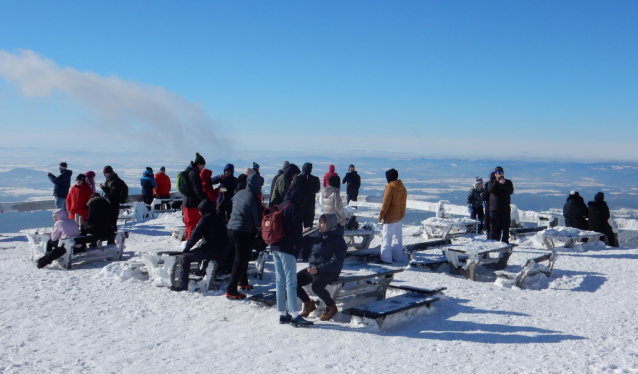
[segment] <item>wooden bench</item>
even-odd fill
[[[140,253],[142,262],[152,284],[159,287],[170,287],[175,285],[175,277],[178,266],[177,257],[184,253],[179,251],[162,251],[158,252],[144,252]],[[191,269],[189,269],[189,291],[194,291],[201,290],[205,292],[216,287],[216,276],[218,265],[216,261],[212,260],[210,261],[206,260],[201,262],[195,262],[191,263]],[[137,266],[134,264],[140,264],[138,260],[130,266]]]
[[[444,253],[450,265],[450,273],[463,275],[467,279],[476,281],[476,272],[479,265],[487,265],[492,267],[496,270],[500,270],[505,268],[512,252],[513,245],[501,242],[489,240],[483,240],[460,244],[454,244],[444,249]],[[497,257],[490,257],[492,253],[497,254]]]
[[[476,231],[479,222],[466,217],[455,219],[451,219],[431,217],[421,222],[424,226],[426,237],[429,239],[448,239],[452,237],[469,233]]]
[[[517,239],[525,237],[528,234],[534,234],[544,230],[548,228],[544,226],[536,226],[536,227],[514,228],[509,229],[510,235],[513,239]]]
[[[554,250],[553,252],[547,253],[541,256],[528,260],[521,271],[517,273],[502,271],[497,271],[493,273],[497,276],[497,279],[502,278],[510,280],[514,280],[517,287],[522,288],[524,283],[527,278],[541,273],[546,275],[549,279],[553,270],[554,264],[558,257]],[[540,263],[547,261],[549,263],[545,266]]]
[[[444,260],[436,262],[417,262],[413,261],[413,253],[418,252],[440,248],[444,246],[451,245],[452,243],[451,239],[439,239],[437,240],[430,240],[418,243],[410,244],[404,246],[404,252],[408,255],[410,266],[416,267],[417,266],[430,267],[434,269],[438,268],[442,264],[447,262],[447,260]]]
[[[172,198],[166,199],[154,198],[150,206],[150,214],[153,218],[157,214],[163,213],[167,213],[179,211],[181,209],[173,208],[176,202],[181,202],[183,198]],[[155,209],[156,205],[160,207],[160,209]],[[168,208],[164,207],[168,205]]]
[[[60,240],[58,246],[64,247],[66,251],[64,255],[58,260],[65,269],[71,269],[73,263],[101,261],[120,261],[125,249],[125,241],[129,236],[129,231],[121,230],[116,233],[114,240],[114,244],[108,244],[104,245],[105,239],[99,239],[93,236],[88,236],[69,238]],[[82,245],[83,249],[80,251],[76,245]]]
[[[564,243],[563,248],[573,248],[577,243],[598,241],[604,234],[592,231],[563,227],[558,226],[550,229],[545,229],[539,233],[548,249],[552,249],[556,247],[555,241],[561,241]]]

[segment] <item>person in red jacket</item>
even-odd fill
[[[324,174],[323,181],[323,187],[328,187],[329,185],[329,181],[330,177],[335,176],[339,177],[337,173],[335,173],[335,166],[333,165],[329,165],[329,172]]]
[[[170,199],[171,182],[169,176],[165,172],[165,168],[166,167],[162,166],[159,171],[159,172],[155,174],[154,178],[156,183],[156,187],[154,190],[154,196],[155,196],[161,199]]]
[[[87,222],[88,214],[88,209],[87,204],[93,192],[90,186],[86,182],[86,178],[85,174],[79,174],[76,179],[76,183],[70,190],[66,200],[66,204],[69,214],[69,219],[75,219],[76,214],[82,217],[82,222]]]
[[[200,174],[204,191],[209,198],[212,202],[216,202],[219,196],[220,191],[219,188],[213,189],[211,182],[212,176],[212,170],[207,169],[203,169]]]

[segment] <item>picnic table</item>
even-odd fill
[[[421,222],[424,226],[427,239],[447,239],[456,236],[476,231],[479,222],[466,217],[458,218],[440,218],[432,217]]]
[[[46,228],[28,229],[18,231],[22,233],[26,235],[28,241],[30,252],[30,260],[35,261],[42,257],[46,252],[46,247],[48,240],[50,240],[53,229],[51,226]]]
[[[185,225],[182,225],[177,224],[173,225],[166,225],[164,229],[171,232],[171,237],[181,242],[185,240],[186,234],[186,229]]]
[[[367,249],[374,238],[376,231],[374,230],[358,229],[356,230],[344,230],[344,238],[348,246],[357,249]],[[361,237],[361,241],[359,242],[354,238]]]
[[[549,250],[557,246],[556,245],[555,241],[561,241],[564,243],[563,248],[573,248],[577,243],[591,241],[598,241],[604,234],[593,231],[586,230],[582,230],[575,228],[558,226],[553,228],[543,230],[539,234],[542,239]]]
[[[450,272],[463,275],[467,279],[476,281],[476,271],[479,265],[488,265],[493,267],[497,270],[504,269],[507,265],[513,246],[507,243],[489,240],[473,240],[465,243],[456,243],[450,246],[444,248],[443,252],[447,260],[450,264]],[[494,253],[496,257],[491,256]]]

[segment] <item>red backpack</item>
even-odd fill
[[[287,206],[292,205],[289,203],[280,209],[276,204],[272,209],[269,208],[265,209],[263,218],[261,226],[262,237],[265,243],[272,244],[280,240],[284,237],[286,233],[283,227],[283,212]]]

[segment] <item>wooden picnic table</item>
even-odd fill
[[[540,235],[548,249],[551,249],[557,247],[555,241],[562,241],[564,244],[563,248],[573,248],[578,243],[590,241],[598,241],[604,234],[593,231],[585,230],[581,230],[576,228],[560,227],[555,227],[553,228],[547,229],[540,232]]]
[[[344,234],[343,236],[348,246],[357,249],[367,249],[374,237],[377,232],[374,230],[359,229],[355,230],[344,230]],[[356,237],[361,237],[362,241],[358,243],[355,240]]]
[[[428,239],[447,239],[457,235],[461,235],[475,231],[479,222],[465,217],[455,219],[451,219],[431,217],[421,222],[424,226],[426,235]]]
[[[444,248],[444,254],[447,260],[450,264],[450,272],[464,275],[466,279],[476,280],[476,270],[479,265],[489,265],[493,266],[495,270],[500,270],[505,268],[512,252],[513,246],[507,243],[489,240],[474,240],[467,243],[458,243]],[[496,254],[498,257],[491,257],[490,254]]]

